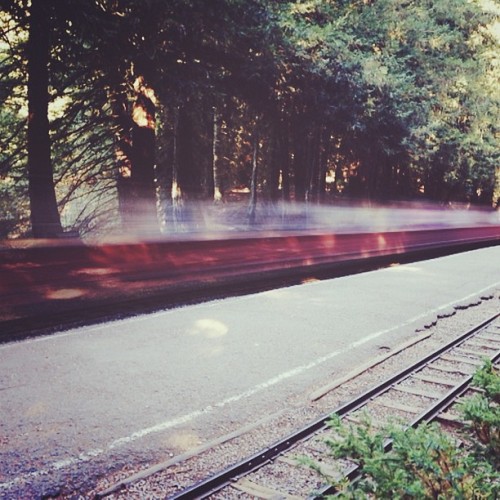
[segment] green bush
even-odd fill
[[[406,429],[401,425],[391,424],[382,430],[376,431],[366,415],[358,426],[345,424],[336,414],[329,422],[335,436],[326,441],[331,454],[336,458],[350,460],[358,466],[361,474],[359,479],[353,483],[328,477],[329,483],[336,487],[340,498],[359,499],[369,498],[398,499],[489,499],[500,498],[499,454],[500,449],[499,432],[500,415],[498,402],[500,383],[500,376],[487,361],[474,377],[473,382],[482,393],[467,399],[458,406],[466,423],[464,431],[462,446],[450,435],[446,433],[435,423],[425,423],[415,428]],[[386,442],[391,442],[391,450],[385,453],[384,446]],[[321,473],[319,464],[308,462],[314,469]]]
[[[466,399],[459,404],[459,409],[466,423],[466,428],[472,435],[472,445],[474,455],[490,462],[497,472],[500,468],[500,375],[489,360],[484,363],[481,369],[476,372],[473,378],[473,384],[482,392]]]

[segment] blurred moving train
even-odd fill
[[[118,236],[99,241],[74,239],[52,240],[12,240],[0,242],[0,318],[2,333],[26,331],[48,323],[54,325],[65,315],[81,321],[106,304],[115,304],[123,314],[139,304],[158,303],[158,297],[180,294],[188,301],[191,294],[216,286],[220,289],[229,284],[306,271],[312,273],[317,271],[375,259],[396,260],[403,255],[429,255],[433,251],[455,251],[500,243],[500,221],[498,212],[413,206],[399,207],[316,207],[278,206],[258,214],[259,225],[249,226],[246,222],[244,206],[227,213],[215,218],[209,207],[193,210],[191,216],[179,221],[175,233],[154,237],[150,233],[145,237]]]
[[[255,225],[249,225],[246,215],[248,208],[246,204],[228,204],[222,207],[211,204],[192,204],[188,207],[181,221],[170,220],[170,227],[184,232],[217,232],[258,230],[295,231],[313,230],[327,232],[369,232],[410,228],[434,227],[439,224],[450,226],[465,226],[500,223],[500,211],[488,209],[469,209],[466,205],[458,204],[445,206],[428,203],[393,202],[392,204],[382,205],[362,203],[355,204],[347,202],[333,206],[329,205],[290,203],[261,203],[257,207]]]

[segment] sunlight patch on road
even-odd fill
[[[163,441],[165,447],[170,448],[174,448],[177,453],[183,453],[200,445],[202,442],[197,434],[187,431],[181,431],[169,437]]]
[[[227,326],[220,321],[214,319],[205,318],[196,321],[193,327],[190,331],[190,335],[200,336],[211,339],[221,337],[227,334],[229,330]]]
[[[318,278],[312,277],[307,277],[309,278],[305,278],[300,282],[303,284],[319,282],[320,280]]]
[[[398,272],[415,273],[419,272],[421,273],[423,272],[422,268],[421,268],[417,266],[404,265],[396,264],[391,264],[388,269],[392,272]]]
[[[295,293],[290,289],[284,288],[280,288],[282,289],[275,289],[262,292],[261,291],[261,295],[267,298],[282,299],[289,299],[294,297]]]

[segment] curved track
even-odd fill
[[[422,229],[336,234],[320,232],[306,233],[253,233],[209,239],[191,239],[95,245],[86,245],[79,241],[24,241],[4,242],[0,246],[0,304],[1,342],[64,326],[70,326],[157,309],[171,305],[248,292],[293,283],[312,275],[330,277],[397,262],[426,258],[500,243],[500,226],[491,224],[474,227],[436,227],[432,229]]]

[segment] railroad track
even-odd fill
[[[396,415],[410,426],[416,427],[421,423],[436,420],[447,422],[457,420],[449,410],[456,401],[468,391],[474,371],[482,365],[484,357],[496,362],[500,359],[500,313],[492,317],[459,337],[332,412],[343,418],[355,422],[359,420],[361,412],[367,412],[373,418],[375,426],[381,427]],[[323,495],[335,493],[332,487],[321,487],[319,476],[303,467],[299,467],[298,457],[309,457],[316,461],[320,456],[323,471],[331,475],[339,464],[325,462],[327,448],[323,442],[331,431],[328,424],[330,413],[266,449],[191,487],[169,497],[173,500],[207,498],[221,499],[240,498],[274,498],[293,499],[306,498],[317,490]],[[353,480],[357,474],[357,467],[347,466],[343,474]]]

